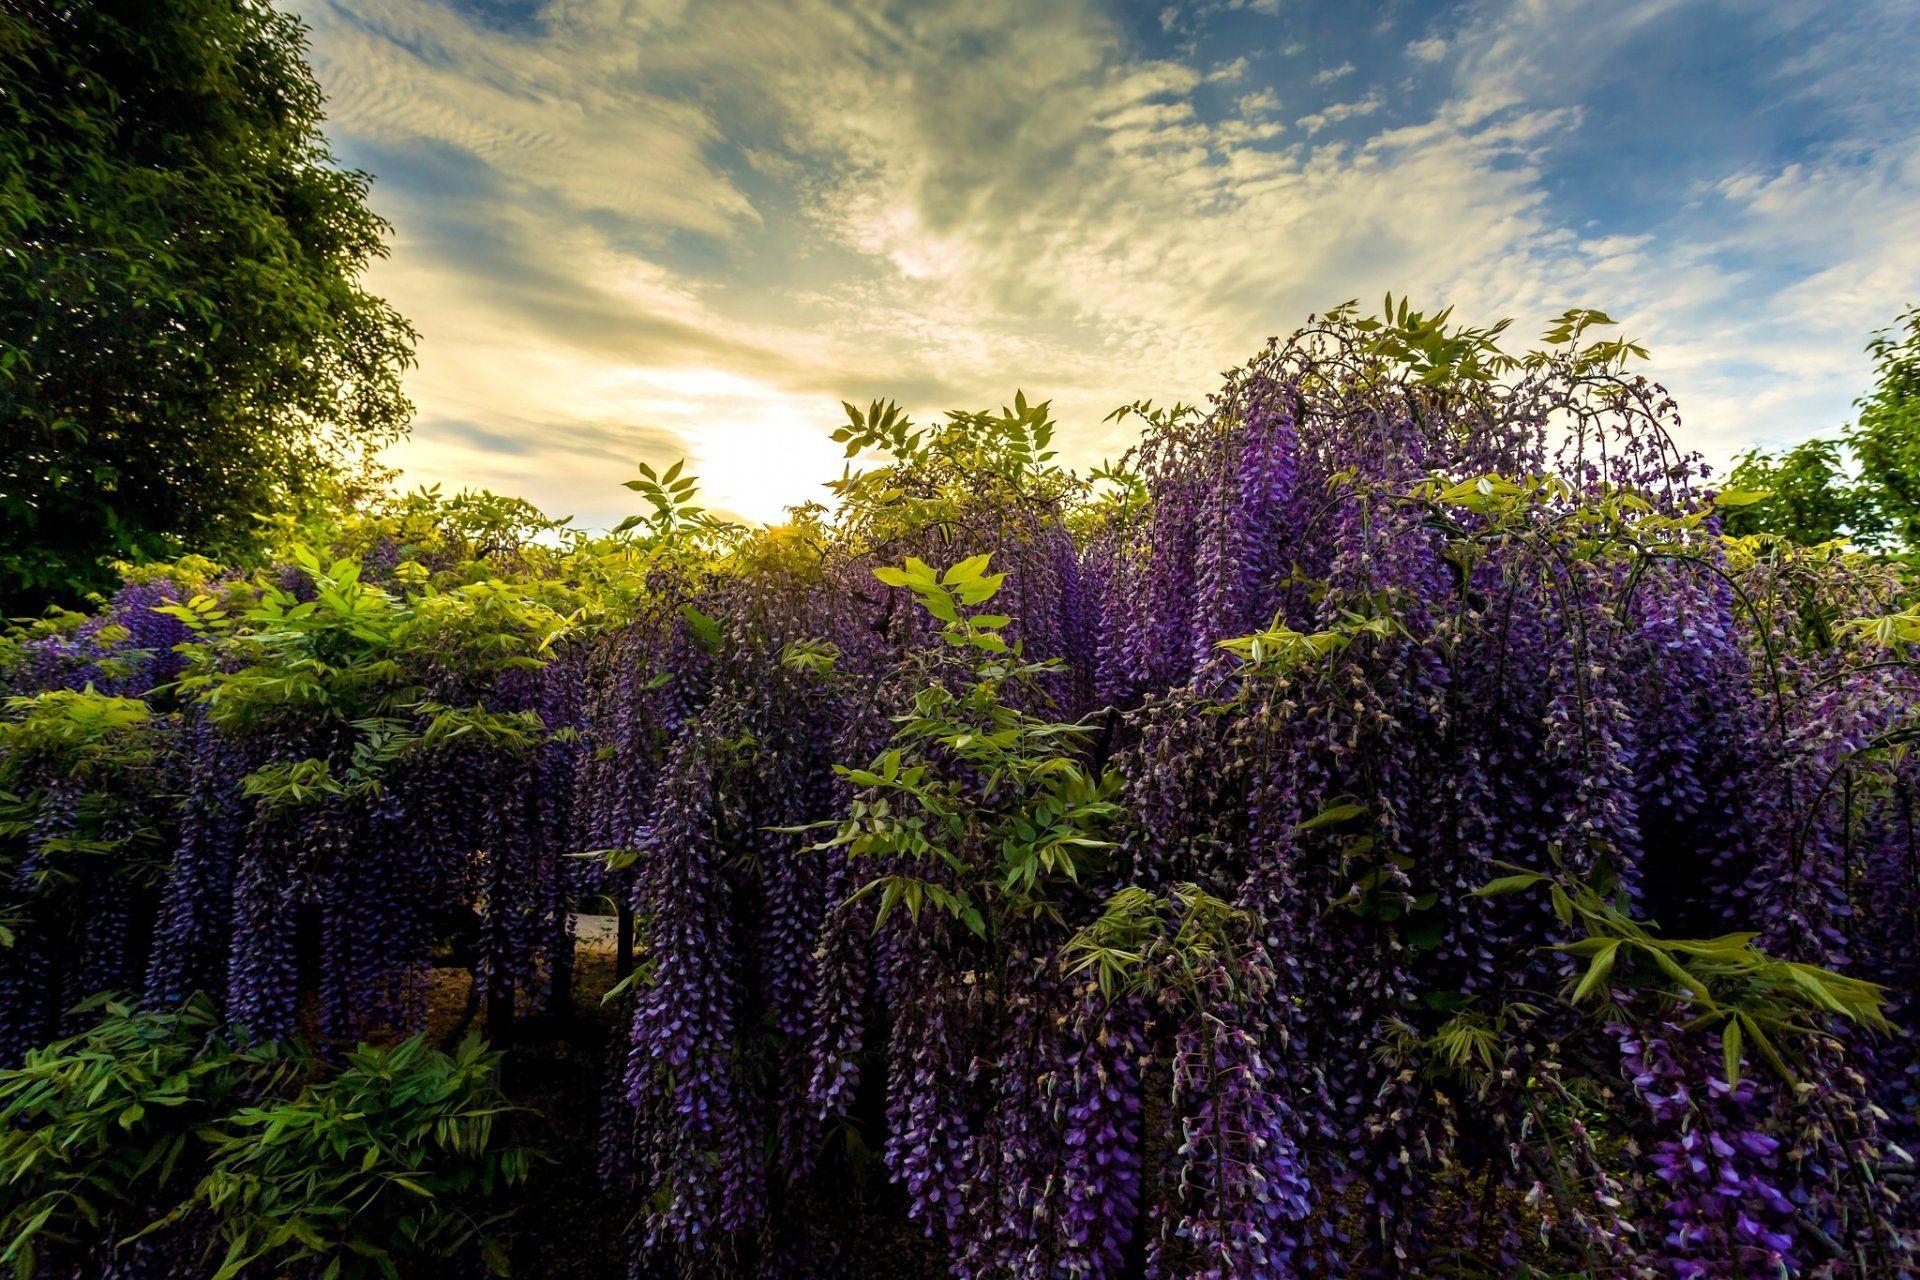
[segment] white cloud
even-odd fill
[[[1330,125],[1338,124],[1350,119],[1372,115],[1384,105],[1384,98],[1376,93],[1360,100],[1332,104],[1300,119],[1297,124],[1311,137]]]
[[[1511,263],[1486,282],[1494,307],[1525,311],[1527,298],[1603,306],[1652,347],[1653,373],[1673,389],[1686,419],[1685,443],[1722,462],[1755,442],[1778,446],[1836,428],[1868,380],[1865,337],[1920,296],[1920,99],[1900,87],[1920,49],[1920,10],[1903,0],[1867,0],[1840,8],[1820,0],[1787,0],[1741,12],[1768,44],[1797,51],[1782,66],[1754,68],[1752,91],[1763,100],[1791,102],[1805,129],[1817,114],[1832,140],[1795,160],[1744,161],[1718,172],[1696,163],[1691,205],[1646,235],[1609,237]],[[1708,11],[1680,0],[1577,0],[1574,5],[1502,0],[1484,6],[1451,44],[1461,67],[1452,102],[1465,119],[1493,118],[1519,103],[1577,113],[1591,86],[1614,72],[1634,42]]]
[[[1648,338],[1716,453],[1799,419],[1859,384],[1859,342],[1920,279],[1920,163],[1911,132],[1788,167],[1752,165],[1702,183],[1696,219],[1647,234],[1572,229],[1552,205],[1541,166],[1580,125],[1583,85],[1636,30],[1682,2],[1485,0],[1462,26],[1407,47],[1453,76],[1445,101],[1417,118],[1394,118],[1379,88],[1307,115],[1284,133],[1272,89],[1249,86],[1220,117],[1220,94],[1247,84],[1247,60],[1205,65],[1142,54],[1095,1],[935,0],[909,5],[770,0],[692,7],[675,0],[555,0],[524,28],[494,29],[430,0],[309,0],[315,55],[342,145],[380,160],[374,200],[398,225],[394,256],[374,280],[425,334],[413,388],[423,422],[399,460],[418,478],[488,483],[606,523],[634,459],[693,454],[719,505],[766,518],[837,470],[824,438],[847,398],[895,394],[917,412],[1005,400],[1016,386],[1055,399],[1068,458],[1082,462],[1125,443],[1099,420],[1117,402],[1204,396],[1222,369],[1329,303],[1391,290],[1457,303],[1465,316],[1538,318],[1575,303],[1607,307]],[[1777,262],[1786,249],[1798,273],[1755,308],[1741,264]],[[1815,42],[1798,74],[1808,93],[1854,92]]]

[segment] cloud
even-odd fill
[[[1256,92],[1241,96],[1235,103],[1242,116],[1252,116],[1269,114],[1279,107],[1279,98],[1272,89],[1263,89]]]
[[[1586,115],[1594,87],[1634,72],[1669,85],[1639,119],[1585,123],[1598,149],[1655,129],[1684,156],[1665,207],[1654,205],[1645,234],[1582,242],[1542,260],[1531,255],[1488,282],[1507,298],[1557,296],[1604,306],[1653,348],[1654,372],[1674,390],[1687,420],[1685,442],[1721,462],[1751,444],[1785,445],[1838,426],[1868,379],[1865,336],[1920,296],[1920,99],[1898,87],[1920,50],[1920,11],[1901,0],[1871,0],[1851,6],[1800,0],[1742,10],[1735,24],[1713,6],[1672,0],[1546,5],[1512,0],[1483,6],[1451,41],[1458,68],[1452,108],[1468,119],[1492,118],[1519,105]],[[1683,85],[1661,58],[1685,67],[1702,41],[1756,51],[1793,50],[1783,59],[1754,58],[1733,86]],[[1771,114],[1778,134],[1746,138],[1739,148],[1715,147],[1716,133],[1745,120],[1763,125]],[[1644,180],[1629,167],[1622,183]]]
[[[1384,105],[1384,98],[1375,92],[1360,100],[1333,104],[1299,119],[1298,124],[1310,137],[1325,128],[1348,120],[1373,114]]]
[[[1353,74],[1357,69],[1353,62],[1348,61],[1335,66],[1322,69],[1312,77],[1312,84],[1316,86],[1330,85]]]
[[[410,384],[423,420],[397,458],[416,478],[490,483],[601,524],[617,517],[632,462],[692,455],[717,505],[765,519],[839,468],[826,436],[844,398],[896,395],[917,414],[1005,400],[1016,387],[1054,398],[1071,462],[1119,450],[1127,435],[1099,420],[1121,401],[1203,397],[1226,367],[1330,303],[1389,290],[1458,303],[1465,315],[1543,317],[1576,302],[1609,307],[1650,338],[1719,453],[1823,407],[1861,367],[1853,351],[1918,275],[1915,131],[1888,105],[1899,75],[1848,79],[1862,36],[1814,36],[1817,4],[1765,19],[1799,52],[1778,86],[1833,122],[1830,143],[1793,161],[1749,156],[1696,168],[1656,227],[1607,227],[1555,196],[1560,155],[1585,143],[1592,86],[1624,72],[1685,3],[1483,0],[1406,52],[1441,69],[1437,95],[1416,108],[1362,65],[1334,69],[1357,93],[1283,126],[1273,114],[1306,77],[1277,59],[1142,46],[1098,0],[746,1],[707,7],[666,0],[551,0],[524,23],[494,26],[435,0],[311,0],[304,4],[340,150],[376,173],[375,204],[397,224],[394,253],[373,282],[422,328],[421,364]]]

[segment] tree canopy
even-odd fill
[[[1856,403],[1857,421],[1844,427],[1839,438],[1817,437],[1778,453],[1752,449],[1738,458],[1730,479],[1731,488],[1766,492],[1767,498],[1728,513],[1727,531],[1738,534],[1773,533],[1809,545],[1845,537],[1867,549],[1911,556],[1920,550],[1920,306],[1906,311],[1893,326],[1875,333],[1867,348],[1875,367],[1873,388]]]
[[[398,377],[411,358],[413,332],[395,310],[362,287],[361,271],[384,251],[385,223],[366,206],[367,176],[338,167],[319,132],[323,96],[304,59],[304,28],[261,0],[14,0],[0,10],[0,608],[19,613],[108,584],[111,561],[155,559],[191,547],[230,556],[248,551],[259,515],[285,511],[335,487],[376,449],[403,433],[410,411]]]

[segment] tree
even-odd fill
[[[7,0],[0,8],[0,608],[19,613],[105,585],[112,559],[140,560],[193,550],[244,558],[257,536],[255,516],[295,509],[333,491],[378,449],[404,432],[410,408],[399,387],[415,336],[403,318],[359,283],[364,267],[383,253],[386,224],[366,207],[367,176],[338,168],[318,131],[323,97],[304,59],[305,28],[262,0]]]
[[[1893,326],[1876,332],[1866,349],[1875,361],[1874,387],[1856,403],[1858,420],[1844,427],[1839,440],[1819,436],[1778,454],[1754,449],[1739,456],[1729,477],[1729,489],[1766,491],[1768,498],[1727,511],[1725,530],[1733,534],[1774,533],[1806,545],[1844,537],[1865,548],[1910,557],[1920,552],[1920,306],[1905,311]]]
[[[1894,325],[1875,334],[1867,349],[1876,362],[1874,389],[1857,403],[1858,419],[1846,431],[1846,441],[1859,465],[1860,485],[1868,494],[1878,520],[1892,540],[1909,554],[1920,550],[1920,306],[1908,309]]]
[[[1842,443],[1817,436],[1777,455],[1756,449],[1740,454],[1730,474],[1727,489],[1764,492],[1770,496],[1748,506],[1727,507],[1723,526],[1728,534],[1774,533],[1806,546],[1846,537],[1867,541],[1879,532],[1878,514],[1847,475]]]

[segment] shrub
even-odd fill
[[[259,1262],[276,1274],[313,1262],[322,1280],[395,1275],[412,1266],[438,1267],[475,1250],[497,1274],[506,1274],[506,1258],[495,1232],[503,1218],[491,1210],[497,1193],[524,1180],[530,1165],[528,1151],[499,1141],[498,1121],[507,1110],[496,1087],[499,1056],[471,1037],[452,1056],[433,1049],[417,1038],[389,1047],[364,1047],[349,1056],[339,1073],[286,1099],[244,1108],[217,1122],[205,1136],[211,1145],[211,1166],[178,1215],[205,1214],[226,1250],[213,1280],[229,1280]]]
[[[325,1277],[433,1275],[449,1260],[469,1256],[505,1273],[495,1193],[524,1179],[531,1157],[499,1134],[498,1056],[473,1039],[450,1056],[413,1039],[388,1047],[363,1047],[331,1074],[296,1044],[250,1041],[224,1023],[211,1002],[198,996],[173,1010],[151,1010],[106,997],[79,1010],[102,1015],[89,1031],[30,1053],[24,1066],[0,1073],[0,1178],[9,1192],[0,1221],[0,1260],[22,1279],[61,1268],[86,1276],[152,1264],[174,1274],[239,1275],[258,1262],[276,1276],[311,1269]]]
[[[19,1277],[34,1276],[43,1256],[112,1256],[119,1240],[135,1235],[163,1215],[189,1190],[206,1157],[205,1127],[251,1099],[290,1080],[301,1065],[298,1055],[278,1045],[249,1045],[227,1031],[211,1002],[199,997],[173,1010],[145,1010],[106,996],[81,1007],[101,1019],[86,1032],[29,1053],[23,1066],[0,1073],[0,1172],[9,1193],[0,1226],[6,1242],[0,1258]]]

